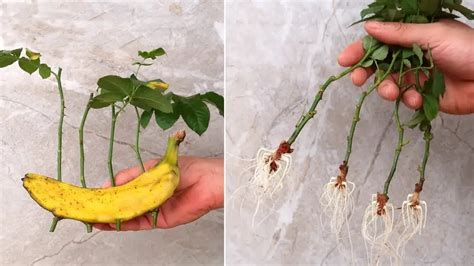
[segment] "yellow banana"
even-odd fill
[[[179,170],[177,166],[178,150],[179,143],[183,141],[185,134],[183,130],[169,137],[166,154],[161,162],[148,171],[126,184],[120,186],[107,188],[84,188],[61,182],[49,177],[31,173],[26,174],[22,181],[25,188],[33,199],[42,207],[51,212],[57,217],[73,219],[89,223],[114,223],[118,220],[127,221],[155,209],[171,197],[179,182]]]

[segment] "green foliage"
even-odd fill
[[[99,90],[99,94],[92,99],[90,106],[96,109],[103,108],[115,104],[122,104],[122,109],[127,105],[131,105],[137,107],[142,110],[140,117],[140,124],[144,129],[148,126],[152,116],[155,115],[155,120],[157,125],[164,130],[171,128],[181,117],[189,128],[201,136],[208,129],[210,118],[210,112],[207,104],[214,106],[218,109],[220,115],[224,115],[224,98],[220,95],[214,92],[209,92],[188,96],[178,95],[173,93],[163,94],[169,87],[169,84],[158,78],[146,81],[141,80],[134,74],[129,77],[123,77],[112,75],[105,76],[99,79],[97,83]],[[143,59],[153,59],[166,53],[161,48],[146,52],[140,51],[139,54]],[[140,67],[146,65],[146,63],[140,62],[133,63]]]
[[[180,116],[180,113],[176,103],[173,103],[172,106],[173,111],[169,113],[164,113],[158,110],[154,110],[155,116],[155,120],[158,126],[164,130],[166,130],[170,128],[176,123]]]
[[[21,57],[18,61],[20,68],[26,72],[31,75],[33,73],[37,70],[38,70],[40,63],[40,59],[32,60],[28,58],[24,57]]]
[[[150,51],[140,51],[139,50],[138,55],[144,59],[151,59],[153,60],[160,56],[162,56],[166,54],[165,50],[162,48],[158,48]]]
[[[474,14],[472,10],[462,5],[462,1],[456,0],[376,0],[360,12],[361,18],[362,19],[354,23],[355,24],[371,19],[375,19],[383,21],[393,22],[424,23],[435,22],[443,18],[456,18],[458,17],[451,12],[456,11],[465,17],[470,20],[474,19]]]
[[[163,95],[161,91],[155,90],[142,86],[138,87],[130,98],[131,99],[130,103],[133,105],[145,110],[149,110],[153,109],[163,111],[161,112],[167,113],[172,112],[171,104],[168,98]]]
[[[145,111],[147,110],[143,111],[141,115],[140,116],[140,123],[141,127],[146,128],[148,125],[150,121],[152,116],[153,116],[153,111]]]
[[[178,120],[181,116],[189,128],[201,136],[206,131],[209,125],[210,116],[210,112],[206,103],[210,104],[216,107],[221,115],[223,115],[224,109],[224,102],[222,96],[214,92],[208,92],[203,94],[197,94],[190,96],[183,96],[172,93],[168,94],[168,95],[173,102],[172,105],[172,112],[167,114],[155,109],[155,119],[158,126],[165,130],[171,128]]]
[[[18,49],[16,50],[10,50],[12,51],[6,50],[0,50],[0,68],[2,68],[10,65],[16,62],[18,59],[21,53],[21,51],[21,49]],[[20,53],[18,53],[18,50],[20,51]]]
[[[422,95],[423,99],[423,105],[405,125],[412,128],[419,126],[423,131],[438,114],[439,110],[439,102],[444,93],[445,85],[443,74],[434,67],[430,49],[426,53],[418,44],[413,44],[411,48],[389,45],[381,43],[370,36],[365,36],[363,40],[363,46],[366,53],[371,54],[361,65],[363,67],[370,67],[375,68],[375,72],[376,80],[379,80],[387,70],[388,65],[397,51],[402,51],[402,57],[396,60],[393,68],[391,74],[395,73],[404,75],[409,72],[415,73],[415,84],[404,84],[405,88],[415,87]],[[389,22],[424,23],[432,23],[444,18],[449,18],[454,19],[458,17],[452,13],[455,11],[463,15],[468,19],[474,19],[473,11],[462,5],[462,0],[375,0],[366,8],[361,11],[361,19],[353,24],[372,19],[380,21]],[[420,80],[421,72],[428,78],[422,87]]]
[[[39,73],[42,78],[45,79],[49,78],[51,74],[51,69],[48,65],[44,64],[40,64],[39,69]]]
[[[201,95],[201,97],[203,100],[204,101],[215,106],[218,110],[220,115],[223,116],[224,116],[224,97],[214,92],[208,92],[206,93]]]

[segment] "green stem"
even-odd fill
[[[135,147],[134,147],[137,159],[138,160],[142,170],[142,172],[145,172],[145,169],[143,161],[141,156],[140,147],[140,132],[141,128],[140,119],[140,115],[137,107],[135,106],[134,108],[136,113],[137,119],[137,125],[135,143]]]
[[[325,91],[330,84],[334,81],[338,80],[343,77],[350,73],[354,70],[362,65],[362,64],[368,57],[372,52],[370,49],[359,62],[353,66],[345,70],[337,75],[330,76],[326,81],[320,88],[314,99],[314,100],[308,112],[302,115],[295,127],[295,130],[287,141],[288,144],[293,144],[300,133],[308,121],[313,118],[316,113],[316,108],[318,104],[321,100]]]
[[[64,115],[65,104],[63,91],[61,79],[62,70],[60,67],[57,74],[53,72],[53,74],[55,77],[57,81],[58,90],[60,98],[60,116],[58,125],[57,138],[58,136],[57,158],[57,177],[58,181],[62,181],[62,135]]]
[[[112,156],[113,158],[113,149],[114,143],[115,131],[117,115],[115,111],[115,106],[113,103],[111,106],[111,127],[109,144],[108,159],[108,165],[109,177],[111,181],[111,185],[114,186],[116,185],[115,182],[114,174],[113,169],[113,164],[112,166],[113,161]]]
[[[360,120],[360,111],[362,107],[364,101],[366,97],[374,91],[387,76],[391,74],[391,71],[398,56],[400,52],[396,52],[393,57],[391,63],[389,67],[382,77],[379,79],[360,95],[359,99],[354,112],[351,128],[349,133],[347,137],[347,143],[346,152],[344,160],[345,164],[348,165],[350,157],[352,150],[352,144],[355,131],[357,124]]]
[[[58,90],[60,98],[60,116],[58,126],[57,139],[58,137],[57,156],[57,180],[62,182],[62,141],[64,114],[65,105],[64,96],[61,79],[62,70],[63,69],[59,68],[57,73],[52,72],[56,79],[57,83]],[[59,217],[54,217],[52,223],[50,227],[50,232],[54,232],[57,224],[60,219]]]
[[[84,128],[85,124],[89,111],[91,107],[90,105],[93,97],[93,94],[91,93],[85,110],[83,115],[79,129],[79,135],[80,157],[80,180],[82,187],[86,188],[85,173],[85,164],[84,143]],[[92,228],[91,224],[87,223],[83,223],[86,225],[86,229],[88,233],[92,232]]]
[[[386,180],[384,186],[383,194],[388,197],[388,192],[390,184],[397,167],[399,156],[402,150],[403,144],[404,129],[401,123],[399,115],[399,106],[402,95],[401,93],[395,104],[395,109],[394,114],[399,137],[394,156],[391,169],[389,175]]]
[[[420,166],[419,171],[420,173],[419,184],[422,188],[425,180],[425,171],[429,156],[430,147],[430,143],[433,138],[433,136],[431,132],[431,125],[428,125],[424,131],[424,137],[425,143],[423,160],[421,165]]]
[[[116,186],[113,168],[113,150],[115,134],[116,122],[119,113],[123,110],[125,106],[121,106],[123,107],[117,112],[115,112],[115,106],[113,103],[111,106],[111,124],[110,139],[109,144],[108,161],[108,165],[109,177],[111,181],[111,185],[114,187]],[[121,222],[120,220],[116,220],[116,230],[120,232],[121,226]]]
[[[54,215],[50,228],[50,230],[48,231],[53,232],[54,232],[58,222],[59,222],[60,218],[55,216]]]
[[[90,97],[88,103],[84,112],[83,115],[79,129],[79,136],[80,156],[80,180],[82,187],[88,187],[86,186],[85,175],[85,164],[84,143],[84,128],[85,124],[89,111],[91,107],[90,105],[94,94],[90,94]]]

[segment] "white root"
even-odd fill
[[[417,233],[421,234],[422,229],[426,226],[427,212],[427,205],[425,201],[419,201],[419,193],[415,192],[407,196],[407,200],[403,202],[402,207],[402,218],[404,229],[399,238],[397,245],[397,252],[401,258],[403,257],[405,252],[405,248],[410,239],[414,237]]]
[[[366,209],[363,219],[362,228],[362,235],[364,239],[367,251],[368,260],[370,265],[384,264],[381,260],[388,258],[391,263],[398,264],[399,258],[393,245],[390,243],[389,238],[393,230],[394,218],[394,209],[393,205],[387,202],[382,208],[383,212],[379,214],[377,213],[380,206],[377,200],[377,194],[373,194],[371,203]]]
[[[331,233],[335,234],[336,239],[340,239],[340,234],[344,224],[348,219],[349,214],[353,211],[354,208],[352,194],[355,189],[355,183],[347,181],[338,184],[337,177],[331,177],[329,183],[326,184],[324,188],[323,193],[320,198],[320,203],[323,209],[323,212],[329,220],[329,225]]]
[[[269,217],[269,214],[264,217],[262,221],[256,223],[256,221],[258,214],[264,207],[272,210],[274,205],[275,204],[266,204],[267,200],[271,200],[283,187],[283,182],[291,165],[291,156],[287,154],[283,154],[279,160],[275,161],[277,167],[276,171],[271,171],[270,165],[272,162],[273,151],[264,148],[260,148],[255,159],[245,160],[252,163],[250,167],[244,170],[242,174],[248,173],[254,169],[252,177],[244,184],[236,189],[232,194],[230,198],[233,202],[237,192],[243,191],[242,201],[240,205],[240,213],[242,213],[242,209],[245,201],[251,199],[255,204],[255,209],[252,216],[252,228],[261,225],[264,220]]]

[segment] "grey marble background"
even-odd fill
[[[137,56],[136,51],[164,47],[168,53],[167,57],[160,58],[155,66],[142,70],[142,79],[160,77],[171,84],[171,89],[184,95],[213,89],[223,94],[224,81],[223,1],[162,1],[82,3],[47,3],[34,1],[24,4],[0,1],[0,47],[7,49],[26,47],[42,52],[44,61],[52,66],[62,66],[66,103],[66,114],[64,130],[63,177],[65,181],[79,184],[79,155],[77,129],[90,92],[95,91],[97,78],[109,74],[127,75],[135,69],[130,65]],[[54,235],[48,232],[52,216],[30,199],[21,184],[20,178],[27,172],[32,171],[51,176],[56,176],[56,132],[59,104],[54,79],[42,81],[37,73],[30,77],[15,65],[0,70],[0,177],[0,265],[176,265],[180,264],[223,265],[223,210],[215,211],[193,223],[173,229],[123,233],[96,231],[87,235],[83,224],[70,220],[60,221]],[[98,186],[108,177],[106,164],[109,129],[109,109],[91,111],[86,128],[86,175],[89,186]],[[186,143],[182,146],[181,155],[223,156],[223,120],[213,109],[210,129],[200,138],[190,131]],[[135,131],[134,112],[130,109],[119,118],[114,166],[116,171],[136,164],[132,145]],[[142,134],[143,159],[157,158],[163,151],[168,133],[151,124]],[[184,128],[184,122],[180,122],[174,129]]]
[[[262,210],[256,220],[263,221],[262,213],[270,216],[255,230],[250,225],[255,204],[250,201],[248,191],[234,193],[235,189],[246,183],[251,174],[241,174],[250,163],[236,158],[253,158],[260,146],[273,149],[291,134],[294,125],[304,110],[308,109],[319,85],[328,77],[343,70],[337,64],[336,58],[346,45],[363,36],[364,32],[361,25],[347,28],[358,16],[359,10],[371,1],[325,0],[321,1],[230,1],[226,7],[227,74],[226,93],[227,100],[226,135],[227,172],[226,244],[228,265],[245,264],[293,264],[344,265],[351,261],[347,241],[341,247],[320,224],[321,209],[318,200],[324,184],[338,172],[337,168],[343,157],[354,106],[362,89],[354,87],[347,77],[336,83],[325,92],[324,100],[318,107],[318,115],[305,128],[294,146],[292,171],[285,181],[285,187],[276,199],[274,210]],[[405,264],[467,265],[474,261],[473,200],[474,176],[474,116],[454,116],[443,114],[434,122],[432,152],[427,170],[427,180],[422,197],[428,204],[428,222],[423,234],[409,242]],[[358,187],[354,194],[356,209],[350,224],[356,264],[366,265],[365,250],[360,231],[363,211],[370,202],[370,194],[380,191],[390,168],[397,135],[391,117],[393,104],[382,100],[374,93],[366,101],[356,135],[349,177]],[[408,131],[405,138],[411,141],[405,148],[400,158],[398,171],[391,186],[390,200],[397,208],[411,191],[418,177],[417,168],[422,156],[423,140],[419,131]],[[401,112],[403,119],[408,119],[412,112],[404,107]],[[474,1],[462,1],[472,8]],[[240,209],[243,196],[247,199]]]

